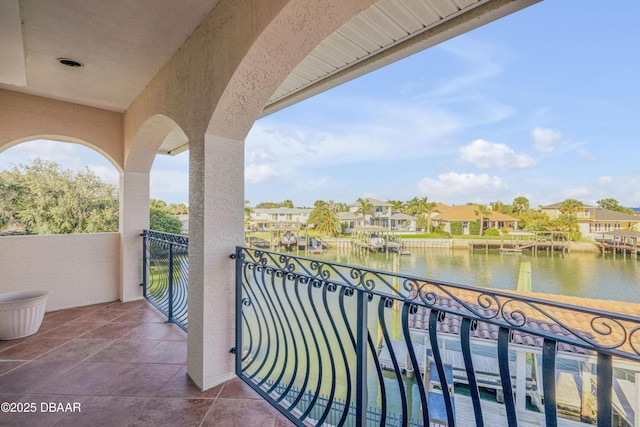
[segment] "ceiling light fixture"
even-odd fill
[[[57,61],[61,64],[69,67],[76,68],[83,67],[83,64],[79,62],[72,59],[66,58],[58,58]]]

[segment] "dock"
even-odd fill
[[[601,238],[597,239],[597,245],[602,253],[620,253],[624,255],[629,254],[635,257],[637,257],[640,250],[638,243],[640,236],[640,232],[629,230],[615,230],[617,231],[601,232]]]

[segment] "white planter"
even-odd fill
[[[42,322],[44,315],[46,302],[51,292],[47,290],[27,290],[0,294],[0,340],[8,340],[22,338],[33,334],[37,332]]]

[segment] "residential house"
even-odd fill
[[[601,208],[597,206],[584,205],[579,207],[575,215],[577,219],[579,230],[583,237],[592,238],[597,238],[599,233],[622,230],[638,230],[640,222],[640,216],[635,214],[630,214]],[[559,207],[563,204],[561,202],[540,207],[541,211],[551,218],[556,220],[562,213]]]
[[[281,228],[293,229],[298,229],[306,227],[309,216],[313,209],[307,208],[288,208],[283,207],[279,208],[256,208],[251,214],[249,225],[251,231],[268,231]]]
[[[446,208],[446,206],[441,207],[442,212],[433,217],[434,226],[443,226],[444,231],[451,232],[451,224],[455,222],[462,222],[463,234],[469,234],[469,223],[480,221],[481,216],[476,205],[461,205]],[[486,230],[490,228],[494,228],[499,230],[506,229],[516,230],[518,219],[508,215],[497,212],[491,212],[491,214],[483,218],[482,230]]]
[[[372,206],[372,213],[365,215],[364,219],[358,212],[361,207],[360,202],[355,202],[348,205],[350,213],[357,217],[356,225],[359,227],[373,227],[380,228],[391,231],[412,232],[416,232],[416,218],[399,212],[392,212],[392,204],[373,198],[367,198],[366,201]]]

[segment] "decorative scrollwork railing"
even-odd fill
[[[149,230],[144,230],[142,235],[143,239],[143,296],[153,305],[167,316],[168,321],[176,324],[187,332],[188,318],[187,292],[188,288],[188,237],[185,236]]]
[[[483,339],[495,346],[496,388],[517,393],[504,392],[504,403],[509,426],[517,426],[517,410],[526,394],[519,394],[513,363],[514,351],[518,350],[541,356],[541,366],[531,363],[527,368],[537,371],[539,380],[531,382],[544,399],[544,421],[547,426],[557,425],[556,390],[556,354],[559,350],[592,361],[597,387],[595,395],[598,425],[610,425],[615,410],[620,417],[628,416],[612,406],[613,358],[622,358],[633,363],[640,362],[640,317],[587,308],[533,297],[529,295],[478,288],[256,249],[238,247],[233,257],[236,261],[237,311],[236,373],[246,382],[296,424],[336,425],[428,425],[433,422],[455,426],[455,399],[450,364],[442,344],[444,337],[456,337],[465,365],[455,374],[464,376],[473,405],[476,426],[484,425],[478,388],[481,382],[474,368],[474,346]],[[411,380],[409,373],[414,371],[418,380]]]

